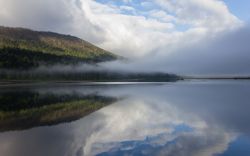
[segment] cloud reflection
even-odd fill
[[[49,156],[60,155],[64,156],[73,155],[79,156],[86,155],[147,155],[174,155],[207,156],[224,153],[235,139],[242,134],[249,134],[249,126],[245,122],[250,118],[248,111],[248,95],[250,82],[220,82],[214,81],[212,82],[180,82],[176,84],[156,85],[128,85],[96,88],[95,91],[100,91],[97,93],[103,96],[127,97],[119,101],[75,122],[49,127],[41,127],[19,132],[12,132],[0,133],[0,152],[5,156],[41,156],[45,155]],[[77,93],[81,92],[81,87],[77,87]],[[243,116],[247,120],[244,122],[240,122]],[[88,89],[83,87],[82,90]]]
[[[227,149],[228,144],[235,138],[235,135],[227,132],[219,127],[210,127],[206,122],[195,115],[190,113],[184,112],[173,105],[164,102],[160,103],[150,103],[136,99],[128,99],[130,100],[125,100],[116,105],[102,109],[99,113],[103,114],[105,118],[103,126],[100,130],[93,132],[88,138],[86,143],[83,147],[84,154],[87,155],[133,155],[137,153],[136,155],[201,155],[207,156],[222,152]]]

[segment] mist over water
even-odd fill
[[[249,75],[250,73],[248,66],[250,61],[250,47],[248,42],[250,39],[250,29],[249,24],[233,30],[223,32],[216,36],[208,36],[204,39],[194,43],[195,44],[184,45],[180,44],[177,48],[171,49],[165,48],[157,51],[153,51],[151,55],[147,55],[143,57],[132,60],[128,62],[119,62],[119,61],[103,63],[103,67],[104,66],[110,69],[118,70],[141,71],[148,71],[167,72],[174,73],[182,75],[202,75],[206,76],[215,75]]]

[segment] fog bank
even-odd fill
[[[142,58],[136,60],[132,60],[127,62],[119,62],[119,61],[104,63],[102,65],[111,69],[116,70],[143,71],[157,71],[175,73],[183,75],[250,75],[250,69],[248,68],[250,65],[250,46],[249,42],[250,38],[250,26],[247,25],[236,30],[224,32],[217,36],[209,39],[205,39],[195,44],[186,45],[186,46],[181,45],[177,48],[173,50],[168,50],[167,46],[164,50],[160,50],[154,53],[154,55],[148,55]]]

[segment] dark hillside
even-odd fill
[[[0,26],[0,68],[16,68],[18,65],[10,66],[10,65],[17,61],[18,64],[22,64],[26,67],[28,59],[30,65],[34,64],[36,65],[41,64],[62,63],[67,64],[83,62],[86,63],[95,63],[117,59],[117,56],[111,53],[93,45],[90,43],[79,38],[68,35],[64,35],[51,32],[42,32],[21,28],[14,28],[4,27]]]

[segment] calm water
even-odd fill
[[[83,84],[31,85],[24,87],[1,87],[0,90],[0,156],[80,156],[84,155],[88,156],[95,155],[103,156],[110,155],[143,155],[154,156],[154,155],[173,156],[250,156],[250,81],[183,81],[183,82],[159,84],[93,84],[89,85]]]

